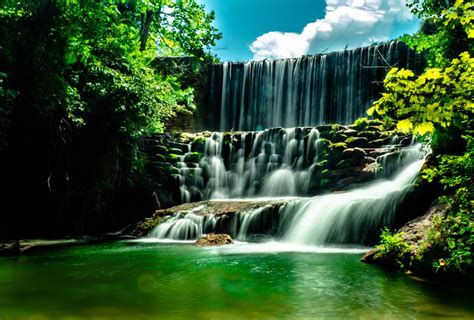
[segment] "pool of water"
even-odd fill
[[[365,249],[296,247],[275,243],[257,245],[241,244],[217,248],[200,248],[188,243],[167,243],[121,241],[110,243],[52,249],[25,256],[0,259],[0,319],[98,318],[135,319],[180,318],[206,319],[261,318],[393,318],[411,319],[441,317],[474,318],[473,296],[459,289],[451,289],[412,279],[399,273],[386,271],[378,267],[359,263],[360,255]]]

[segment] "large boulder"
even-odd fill
[[[230,235],[226,234],[215,234],[211,233],[203,236],[195,242],[196,245],[201,246],[219,246],[233,244],[234,242]]]

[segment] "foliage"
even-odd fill
[[[369,115],[376,113],[381,116],[388,115],[399,120],[397,126],[400,131],[405,132],[413,131],[414,133],[422,135],[433,132],[436,126],[444,128],[456,122],[465,122],[471,117],[474,110],[474,104],[471,99],[474,94],[474,59],[466,52],[460,55],[459,59],[454,59],[449,68],[430,68],[417,78],[411,70],[394,68],[389,71],[384,81],[386,91],[378,101],[368,111]]]
[[[421,30],[413,36],[403,36],[402,40],[417,51],[425,55],[429,67],[445,67],[449,65],[450,61],[458,57],[461,52],[468,52],[472,54],[474,49],[474,45],[472,39],[474,35],[472,27],[472,21],[474,14],[474,7],[471,1],[457,0],[459,1],[449,0],[442,1],[436,0],[412,0],[409,4],[415,14],[424,20]]]
[[[425,238],[418,242],[417,248],[410,248],[401,243],[402,237],[400,233],[391,235],[385,230],[379,247],[381,257],[398,262],[401,267],[421,270],[425,272],[433,272],[455,274],[470,274],[474,269],[472,250],[474,238],[473,233],[474,185],[472,180],[474,175],[474,139],[472,135],[474,104],[472,99],[474,95],[473,21],[474,17],[474,5],[471,1],[457,0],[412,0],[409,5],[413,12],[425,20],[421,31],[413,37],[404,36],[403,41],[427,57],[429,68],[422,74],[418,76],[409,70],[394,68],[388,73],[384,82],[386,90],[382,97],[370,108],[369,113],[396,120],[398,130],[429,136],[424,140],[431,142],[436,160],[422,171],[422,178],[429,183],[440,183],[444,188],[444,194],[437,200],[449,205],[445,214],[432,217],[432,225]]]
[[[388,228],[383,228],[380,239],[380,244],[375,247],[379,250],[378,255],[382,256],[384,259],[395,262],[399,267],[404,268],[408,258],[411,248],[412,250],[411,246],[407,244],[403,237],[403,233],[398,233],[392,234]]]
[[[209,50],[220,35],[212,25],[214,13],[208,13],[194,0],[54,1],[49,0],[29,1],[5,0],[0,9],[0,104],[0,146],[3,183],[7,186],[18,184],[10,193],[23,193],[21,181],[39,181],[29,191],[47,206],[54,204],[57,208],[42,208],[47,212],[60,212],[49,215],[64,218],[69,204],[68,221],[77,218],[83,226],[86,215],[98,220],[109,218],[103,211],[113,202],[119,188],[131,188],[134,183],[140,183],[138,175],[143,166],[135,145],[137,138],[146,133],[162,131],[165,122],[178,111],[193,108],[193,89],[182,81],[182,71],[166,75],[155,63],[158,55],[190,56],[198,61],[214,59]],[[31,154],[35,155],[34,163],[26,163]],[[20,172],[20,177],[7,171]],[[35,212],[32,207],[24,212]]]
[[[432,226],[425,241],[421,243],[421,250],[415,257],[416,261],[413,263],[425,263],[429,262],[436,272],[468,274],[473,271],[474,267],[472,252],[474,244],[474,222],[471,215],[474,209],[474,201],[471,195],[474,191],[471,186],[471,189],[461,188],[457,191],[455,197],[449,200],[451,206],[446,216],[434,217]]]

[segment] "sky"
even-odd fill
[[[205,5],[207,11],[212,10],[216,13],[215,25],[223,34],[223,38],[218,43],[213,52],[223,61],[238,61],[300,57],[306,54],[314,54],[369,45],[374,42],[386,41],[397,37],[403,34],[416,32],[419,27],[419,22],[409,11],[405,5],[405,0],[197,0]]]

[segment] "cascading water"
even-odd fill
[[[266,128],[277,127],[313,126],[328,123],[348,124],[365,115],[366,110],[378,96],[382,88],[381,84],[386,73],[392,66],[421,70],[424,62],[402,42],[395,41],[390,43],[362,48],[294,59],[253,61],[242,63],[228,62],[211,66],[208,77],[208,86],[206,109],[207,113],[204,117],[204,129],[225,130],[262,130]]]
[[[367,109],[380,93],[383,78],[390,67],[410,68],[419,71],[423,66],[423,60],[411,51],[401,41],[369,47],[295,59],[238,63],[224,63],[210,66],[208,70],[206,114],[201,116],[205,129],[218,129],[222,131],[206,134],[204,145],[196,149],[193,142],[179,152],[176,178],[180,188],[182,202],[204,200],[252,198],[256,202],[260,198],[298,196],[307,198],[296,198],[276,207],[263,203],[258,207],[231,215],[202,213],[200,207],[176,213],[154,229],[149,235],[160,239],[189,240],[210,232],[228,233],[238,240],[251,241],[266,235],[291,243],[319,245],[348,243],[362,244],[367,242],[370,233],[392,223],[397,209],[409,190],[423,162],[423,154],[416,145],[407,147],[406,137],[394,136],[367,122],[367,128],[360,130],[359,126],[322,125],[328,123],[348,124],[365,115]],[[350,191],[309,197],[322,192],[343,188],[355,183],[365,183],[367,176],[372,179],[376,174],[379,180]],[[334,184],[328,187],[328,181]]]
[[[318,159],[319,151],[318,145],[319,133],[316,128],[292,128],[288,129],[276,128],[258,132],[227,133],[226,135],[216,132],[206,139],[203,156],[197,168],[189,168],[184,161],[188,154],[181,156],[178,165],[180,169],[180,179],[182,202],[188,202],[191,197],[202,199],[216,199],[267,196],[283,196],[308,195],[311,172]],[[224,143],[225,139],[232,140],[233,143]]]
[[[424,162],[428,150],[423,150],[418,144],[394,153],[400,160],[393,160],[400,165],[393,179],[380,179],[371,183],[364,187],[345,192],[329,194],[308,198],[302,198],[291,200],[279,208],[276,214],[266,206],[246,212],[236,213],[232,218],[232,227],[230,233],[238,240],[250,240],[260,234],[269,234],[289,243],[312,245],[343,244],[365,244],[371,232],[393,223],[395,212],[413,186],[415,180]],[[187,212],[180,212],[155,228],[150,235],[158,238],[187,239],[198,238],[202,233],[213,232],[220,232],[218,220],[223,218],[211,215],[202,217],[195,214],[200,209],[197,207]]]
[[[391,224],[394,219],[394,214],[407,193],[425,160],[420,160],[411,164],[392,180],[376,182],[367,187],[354,190],[350,192],[335,194],[330,194],[310,199],[299,200],[288,204],[282,209],[282,214],[292,215],[291,223],[284,237],[285,241],[294,243],[319,245],[326,244],[363,244],[372,231]]]

